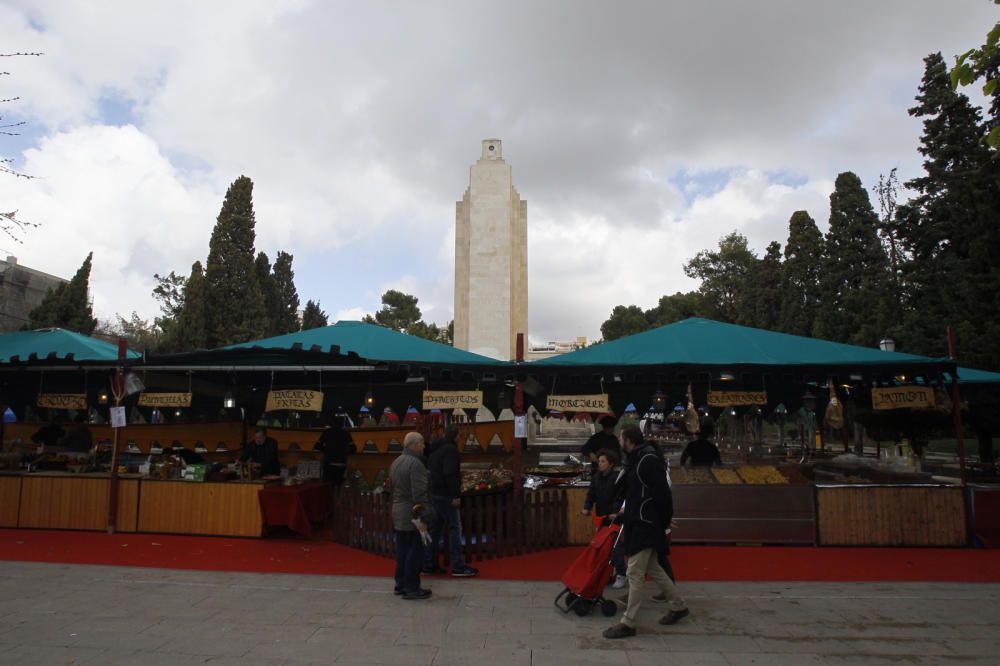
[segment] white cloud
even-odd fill
[[[24,99],[11,112],[27,120],[34,147],[24,157],[26,169],[44,178],[29,183],[0,178],[0,209],[20,209],[23,217],[44,223],[16,253],[24,264],[70,276],[91,247],[95,252],[93,290],[99,311],[153,315],[152,273],[187,270],[207,254],[207,240],[228,183],[243,173],[254,179],[259,249],[293,252],[300,296],[339,314],[375,311],[383,288],[393,286],[417,295],[426,320],[442,323],[451,319],[455,201],[461,198],[482,137],[500,136],[529,211],[529,296],[533,339],[596,338],[599,325],[617,303],[653,304],[661,295],[695,286],[682,272],[684,261],[736,228],[760,251],[772,240],[784,241],[788,216],[803,207],[825,226],[829,193],[837,172],[853,169],[869,188],[894,165],[904,180],[917,174],[919,123],[907,115],[928,52],[941,50],[947,58],[981,42],[996,13],[989,3],[969,1],[943,19],[939,0],[821,3],[774,0],[751,3],[636,2],[623,5],[552,2],[406,4],[254,1],[84,4],[15,0],[0,6],[0,43],[13,50],[46,52],[44,57],[7,62],[3,84]]]

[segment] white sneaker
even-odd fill
[[[612,584],[612,589],[621,589],[626,587],[627,583],[626,577],[622,575],[616,575],[613,583]]]

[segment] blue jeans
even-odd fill
[[[396,557],[395,586],[396,590],[406,593],[412,593],[420,590],[420,573],[423,545],[418,531],[414,529],[406,531],[394,530],[396,542]]]
[[[437,554],[440,540],[447,527],[447,537],[450,544],[450,560],[452,569],[460,569],[466,566],[462,551],[462,527],[459,509],[451,505],[452,497],[432,496],[432,504],[436,515],[436,519],[431,529],[432,542],[425,550],[424,567],[429,568],[437,565]]]

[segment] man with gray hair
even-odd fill
[[[403,441],[403,452],[391,465],[389,475],[392,492],[392,516],[396,545],[395,594],[400,595],[406,600],[417,600],[430,598],[431,590],[420,588],[420,573],[423,557],[423,540],[413,519],[415,506],[421,504],[430,507],[428,488],[428,473],[423,461],[424,439],[420,432],[408,432]]]

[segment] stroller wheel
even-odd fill
[[[582,599],[578,599],[573,606],[574,610],[578,616],[586,616],[590,614],[592,607],[592,602]]]
[[[617,604],[612,600],[601,600],[601,611],[604,616],[609,617],[615,615],[617,608]]]

